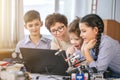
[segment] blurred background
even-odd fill
[[[24,28],[24,26],[23,15],[29,10],[34,10],[32,9],[39,11],[41,16],[42,21],[45,22],[45,19],[48,14],[55,13],[53,12],[64,14],[68,19],[69,24],[76,16],[80,17],[80,18],[87,14],[92,13],[94,13],[100,15],[102,19],[107,20],[106,22],[106,25],[113,23],[110,31],[109,32],[105,32],[110,34],[110,36],[114,37],[115,35],[115,39],[120,39],[116,38],[120,36],[118,35],[120,31],[119,32],[120,25],[120,4],[119,6],[120,0],[0,0],[0,51],[1,53],[8,50],[14,51],[15,48],[18,41],[22,39],[24,39],[22,38],[30,33]],[[49,32],[45,27],[44,24],[41,30],[41,33],[46,36],[46,37],[51,38],[51,34]],[[115,29],[114,27],[117,25],[119,28]],[[105,30],[108,31],[108,30],[110,27]],[[112,22],[108,21],[109,20],[112,20]],[[114,28],[114,32],[111,32],[113,30]],[[109,26],[111,26],[110,24]],[[113,22],[114,21],[116,22]]]

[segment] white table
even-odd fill
[[[32,79],[33,80],[63,80],[63,76],[56,75],[52,75],[40,74],[30,74],[30,76]]]

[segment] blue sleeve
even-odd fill
[[[114,57],[116,55],[114,53],[115,51],[111,43],[107,42],[106,43],[102,43],[100,46],[99,50],[99,54],[97,60],[98,61],[93,61],[88,65],[91,67],[96,67],[98,71],[103,71],[107,70],[107,69],[109,65],[109,64]]]

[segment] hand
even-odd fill
[[[88,42],[83,42],[83,48],[84,50],[88,50],[92,49],[95,45],[96,43],[96,39],[93,39]]]
[[[90,49],[91,49],[95,46],[96,42],[96,39],[92,39],[94,40],[90,40],[89,42],[83,42],[81,49],[83,55],[86,59],[88,63],[92,62],[93,60],[92,56],[90,54]]]
[[[69,55],[72,55],[76,50],[74,46],[73,46],[69,48]]]
[[[66,59],[66,62],[68,62],[69,58],[73,55],[76,50],[74,46],[71,46],[71,47],[67,49],[66,55],[68,59]]]

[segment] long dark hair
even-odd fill
[[[98,32],[96,37],[97,41],[95,47],[94,45],[94,50],[97,57],[99,52],[99,47],[101,39],[101,33],[103,33],[104,29],[104,24],[102,19],[96,14],[89,14],[85,16],[80,20],[80,23],[84,23],[89,27],[93,27],[91,28],[97,27],[98,28]]]

